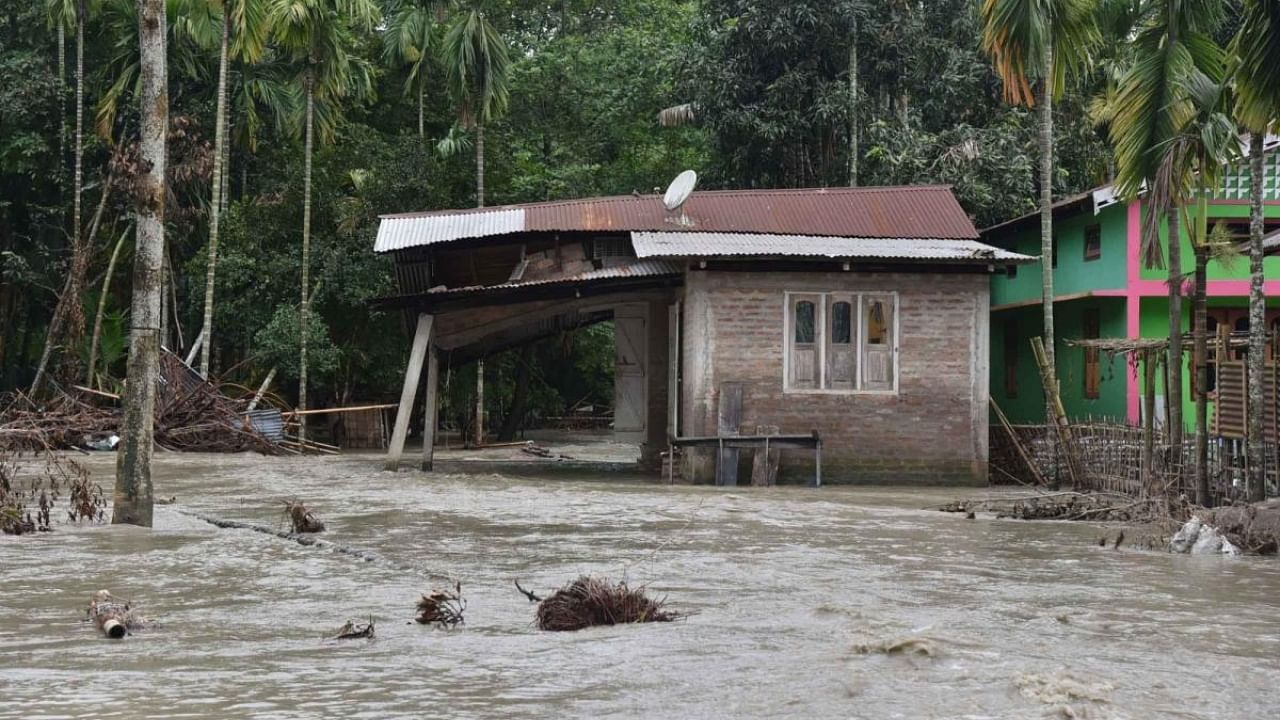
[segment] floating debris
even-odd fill
[[[141,626],[142,620],[134,616],[129,603],[116,600],[108,590],[98,590],[91,598],[87,611],[88,616],[105,636],[112,639],[122,639],[133,630]]]
[[[614,583],[607,579],[583,575],[540,602],[535,616],[539,629],[553,631],[572,631],[594,626],[652,622],[668,622],[680,618],[678,613],[664,609],[665,599],[657,600],[648,597],[643,588],[630,589],[625,582]]]
[[[435,590],[423,595],[416,605],[418,612],[415,618],[417,623],[427,625],[433,624],[445,630],[465,623],[463,614],[466,607],[466,603],[461,594],[461,586],[459,581],[453,590]]]
[[[293,533],[319,533],[325,531],[325,524],[300,501],[285,501],[285,511],[289,519]]]
[[[372,639],[375,635],[375,627],[374,622],[370,616],[368,623],[360,623],[349,620],[338,630],[334,638],[339,640],[356,639]]]

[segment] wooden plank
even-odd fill
[[[423,313],[418,316],[417,326],[403,384],[401,398],[399,403],[392,437],[384,469],[391,471],[398,470],[407,434],[412,407],[426,354],[429,347],[433,331],[434,316]]]
[[[742,411],[743,385],[738,382],[721,382],[718,406],[718,434],[721,438],[739,435]],[[716,485],[736,486],[738,470],[738,448],[724,447],[722,442],[718,455],[716,474]]]
[[[424,407],[423,453],[421,464],[421,471],[429,472],[433,470],[435,436],[438,423],[438,371],[439,361],[437,352],[433,349],[429,349],[426,392]]]

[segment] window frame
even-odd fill
[[[1083,233],[1083,262],[1091,262],[1100,260],[1102,257],[1102,243],[1101,224],[1095,223],[1085,226]],[[1090,249],[1090,236],[1092,232],[1096,238],[1096,252],[1091,254]]]
[[[784,394],[831,395],[876,395],[893,396],[899,394],[900,363],[900,297],[898,291],[852,290],[808,291],[787,289],[783,294],[782,312],[783,316],[782,343],[783,360],[782,385]],[[864,298],[868,296],[888,299],[891,304],[892,321],[890,329],[891,335],[892,387],[885,389],[864,389],[864,374],[866,338],[867,329],[864,320]],[[793,305],[796,299],[807,300],[814,298],[819,300],[815,305],[815,340],[817,380],[814,388],[792,387],[791,370],[794,342]],[[830,330],[829,312],[834,301],[848,300],[851,305],[851,318],[852,350],[855,360],[853,388],[828,388]]]
[[[1101,398],[1101,386],[1102,380],[1100,351],[1096,348],[1083,347],[1082,398],[1088,400],[1096,400]],[[1101,334],[1101,310],[1097,308],[1084,308],[1081,318],[1081,336],[1085,339],[1099,339]]]

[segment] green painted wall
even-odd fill
[[[1247,254],[1243,254],[1228,262],[1210,261],[1207,268],[1207,279],[1212,280],[1248,280],[1250,272]],[[1210,202],[1208,216],[1211,232],[1218,220],[1247,220],[1251,211],[1247,203]],[[1187,227],[1181,227],[1181,260],[1184,272],[1190,275],[1194,269],[1194,256]],[[1264,276],[1269,279],[1280,278],[1280,255],[1264,258]],[[1140,277],[1144,280],[1166,280],[1167,269],[1156,269],[1140,267]],[[1280,204],[1274,201],[1264,205],[1264,217],[1280,219]],[[1168,239],[1167,227],[1162,223],[1160,230],[1162,248],[1167,259]],[[1187,211],[1194,223],[1198,215],[1194,208]],[[1143,215],[1145,223],[1146,210],[1144,206]]]
[[[1083,338],[1084,313],[1089,309],[1099,309],[1101,337],[1123,336],[1126,326],[1124,301],[1120,298],[1091,298],[1059,303],[1055,306],[1055,320],[1058,339],[1056,353],[1062,401],[1068,415],[1074,418],[1093,417],[1124,418],[1127,364],[1122,358],[1111,362],[1104,354],[1101,359],[1101,377],[1099,398],[1091,399],[1084,396],[1084,350],[1066,345],[1065,340]],[[1042,332],[1042,317],[1038,305],[993,313],[991,329],[992,342],[990,387],[992,396],[1013,423],[1038,423],[1044,420],[1044,401],[1039,374],[1031,349],[1029,340]],[[1006,391],[1006,351],[1007,333],[1016,328],[1018,351],[1016,362],[1017,396],[1011,398]]]
[[[1058,263],[1055,269],[1055,295],[1062,296],[1102,289],[1121,289],[1125,287],[1127,267],[1125,261],[1127,230],[1127,213],[1124,206],[1117,204],[1106,208],[1095,217],[1091,201],[1087,201],[1081,211],[1071,216],[1055,219],[1055,234],[1058,246]],[[997,307],[1005,304],[1040,300],[1041,292],[1041,264],[1037,262],[1018,267],[1016,276],[1011,278],[1004,274],[997,274],[992,281],[992,306]],[[997,231],[983,235],[984,242],[1025,254],[1039,257],[1041,248],[1038,221],[1034,219],[1012,231]],[[1095,224],[1100,225],[1102,245],[1101,258],[1089,261],[1084,260],[1084,229]]]

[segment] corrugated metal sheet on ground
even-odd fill
[[[972,240],[929,238],[820,237],[807,235],[787,235],[691,232],[633,232],[632,241],[639,258],[675,257],[766,256],[923,260],[956,262],[969,261],[1007,264],[1035,261],[1033,257],[1007,251]]]
[[[977,239],[978,233],[948,187],[944,186],[703,191],[695,192],[679,210],[667,211],[659,195],[637,195],[548,202],[490,208],[448,210],[383,216],[374,249],[376,253],[459,240],[524,232],[579,231],[611,232],[675,230],[714,232],[744,232],[891,238],[895,237]]]
[[[259,409],[247,413],[247,418],[251,426],[260,434],[270,441],[276,443],[284,440],[284,425],[281,412],[277,409]]]
[[[434,288],[425,293],[430,296],[462,294],[554,284],[614,279],[671,276],[677,276],[683,274],[683,267],[675,262],[656,259],[634,261],[625,265],[596,269],[576,274],[525,281],[511,282],[488,286],[472,286],[453,288]]]

